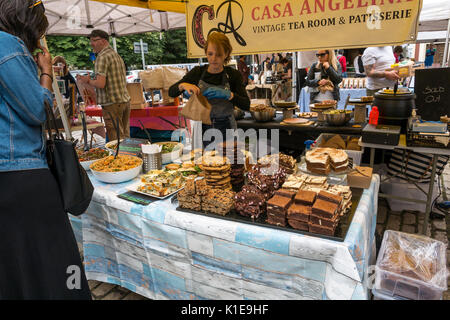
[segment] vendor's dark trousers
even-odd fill
[[[131,110],[129,101],[125,103],[111,104],[112,105],[102,106],[103,110],[103,116],[108,137],[109,141],[117,140],[117,132],[114,126],[115,123],[117,126],[117,119],[119,119],[120,135],[121,139],[125,138],[130,137],[130,112]],[[111,116],[113,117],[111,120]]]

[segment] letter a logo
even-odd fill
[[[68,289],[70,290],[77,289],[81,289],[81,272],[79,266],[75,265],[70,265],[67,269],[66,273],[70,275],[67,280],[66,283]]]

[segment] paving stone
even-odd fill
[[[413,234],[416,233],[416,226],[412,225],[404,225],[401,227],[401,231],[404,232]]]
[[[441,241],[446,244],[448,244],[448,237],[447,232],[436,231],[433,237],[435,239]]]
[[[403,224],[410,225],[416,224],[416,215],[412,213],[408,212],[405,212],[403,215]]]
[[[400,229],[400,225],[401,217],[397,215],[389,215],[388,218],[388,223],[386,229],[387,230],[392,230],[399,231]]]
[[[386,206],[380,206],[378,207],[377,218],[377,223],[383,224],[387,221],[386,220],[388,209]]]
[[[94,280],[88,280],[88,284],[91,291],[95,289],[97,287],[102,284],[102,282]]]
[[[123,292],[125,291],[118,289],[121,288],[117,286],[103,298],[101,299],[104,300],[120,300],[128,294],[128,292]]]
[[[133,292],[131,292],[125,296],[122,300],[151,300],[143,296],[137,294]]]
[[[103,283],[90,292],[98,299],[101,299],[106,296],[109,292],[113,290],[116,285],[111,284],[107,283]]]
[[[448,230],[447,229],[447,224],[445,220],[446,219],[434,219],[433,218],[432,223],[433,228],[444,231]]]
[[[385,230],[385,228],[383,224],[382,224],[377,224],[376,227],[376,231],[382,238]]]

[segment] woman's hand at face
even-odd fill
[[[35,60],[41,72],[45,73],[52,74],[52,59],[51,55],[47,49],[41,46],[38,48],[42,50],[42,54],[40,51],[35,57]]]
[[[190,95],[194,94],[198,95],[200,92],[200,88],[199,88],[195,85],[188,83],[181,83],[179,86],[180,91],[184,91],[183,90],[187,91]]]

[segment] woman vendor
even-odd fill
[[[338,84],[342,81],[341,70],[341,66],[337,60],[333,50],[318,50],[316,55],[319,60],[313,63],[307,75],[306,85],[310,88],[310,97],[311,103],[315,103],[327,100],[334,100],[339,101],[340,97],[339,88]]]
[[[208,36],[205,48],[208,64],[203,66],[198,66],[194,68],[179,81],[171,86],[168,93],[172,97],[176,97],[185,91],[189,94],[203,94],[208,100],[212,107],[210,115],[211,121],[211,125],[202,124],[203,135],[207,129],[214,128],[220,130],[224,142],[226,139],[226,129],[237,129],[236,122],[234,118],[234,106],[244,110],[249,110],[250,104],[250,100],[245,89],[240,71],[225,65],[230,61],[232,49],[229,39],[223,33],[217,32],[213,32]]]

